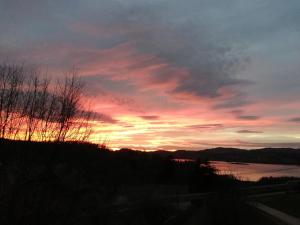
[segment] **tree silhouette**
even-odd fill
[[[82,104],[84,85],[77,74],[77,70],[73,70],[65,75],[64,80],[53,84],[49,78],[43,76],[42,72],[36,68],[26,68],[22,65],[2,63],[0,66],[0,138],[17,139],[31,141],[32,139],[42,141],[84,141],[88,139],[92,132],[92,124],[91,122],[94,118],[95,113],[90,110],[85,110],[85,105]]]
[[[19,106],[18,104],[19,102],[22,87],[24,79],[24,66],[4,64],[0,65],[0,138],[11,138],[11,134],[15,131],[15,126],[17,118],[17,110]]]

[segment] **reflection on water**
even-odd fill
[[[289,176],[300,177],[300,166],[292,165],[265,164],[251,163],[233,163],[217,161],[211,161],[211,164],[216,167],[219,171],[220,174],[231,174],[242,180],[256,181],[263,177],[270,177],[270,176],[274,177]]]

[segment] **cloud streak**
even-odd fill
[[[237,133],[248,134],[258,134],[263,133],[263,131],[249,130],[238,130]]]
[[[288,120],[290,122],[300,122],[300,117],[295,117]]]

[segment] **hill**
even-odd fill
[[[219,147],[210,149],[194,151],[184,150],[178,150],[174,152],[164,151],[158,151],[151,153],[163,156],[169,155],[175,158],[182,159],[193,159],[195,160],[199,158],[210,160],[222,161],[235,162],[258,163],[279,164],[285,164],[300,165],[300,149],[284,148],[268,148],[248,150],[244,149],[234,148],[225,148]]]

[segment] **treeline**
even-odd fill
[[[84,88],[83,82],[79,79],[75,70],[71,71],[67,74],[60,81],[54,82],[43,74],[39,69],[16,64],[1,63],[0,66],[0,137],[1,139],[50,141],[84,141],[88,139],[92,132],[92,128],[91,124],[94,114],[88,110],[84,110],[82,103],[83,92]]]
[[[174,158],[181,159],[190,159],[195,160],[198,158],[202,158],[213,161],[241,162],[248,163],[286,164],[296,165],[300,165],[300,150],[291,148],[272,148],[254,149],[250,150],[234,148],[224,148],[221,147],[217,148],[195,151],[179,150],[171,153],[167,151],[159,151],[151,153],[153,154],[157,154],[162,156],[171,154]]]

